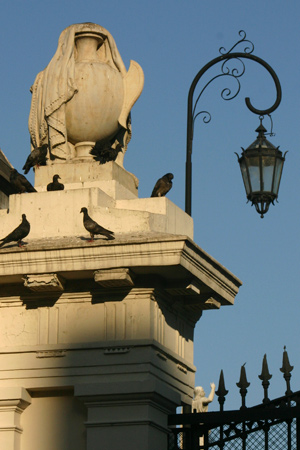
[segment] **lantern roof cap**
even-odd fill
[[[275,146],[271,143],[271,142],[267,140],[265,134],[267,130],[266,129],[262,124],[262,120],[260,124],[258,127],[255,131],[259,133],[256,139],[253,143],[248,146],[246,150],[259,150],[257,149],[266,150],[277,150],[280,148]]]

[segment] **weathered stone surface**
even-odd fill
[[[64,185],[66,190],[97,187],[113,199],[133,199],[138,197],[138,179],[115,162],[109,162],[103,165],[93,160],[88,161],[82,160],[76,163],[69,161],[61,165],[55,161],[48,161],[47,166],[43,166],[35,171],[35,188],[39,191],[45,191],[47,185],[52,179],[54,174],[58,173]]]
[[[233,304],[242,282],[193,242],[193,220],[166,197],[138,199],[138,179],[122,167],[123,156],[131,136],[129,111],[142,90],[143,78],[141,70],[134,61],[126,71],[111,35],[102,27],[88,23],[69,27],[62,33],[56,55],[47,68],[39,74],[33,87],[33,100],[29,125],[33,145],[39,145],[50,138],[51,150],[56,159],[48,159],[47,165],[35,171],[36,193],[9,196],[9,211],[0,208],[0,238],[5,236],[20,223],[21,215],[25,213],[32,227],[23,248],[11,243],[0,248],[0,448],[7,450],[66,450],[92,450],[96,448],[132,450],[132,435],[137,449],[166,449],[168,433],[167,417],[178,406],[192,403],[196,368],[193,363],[195,325],[205,310]],[[122,150],[115,161],[101,165],[92,159],[89,150],[94,141],[106,135],[113,145],[122,140]],[[100,237],[89,243],[80,209],[86,206],[91,217],[102,226],[116,233],[114,241]],[[108,61],[110,66],[100,77],[109,94],[104,100],[93,70]],[[56,173],[65,187],[64,191],[47,192],[46,187]],[[114,79],[119,97],[114,104],[109,85],[109,78]],[[85,56],[89,61],[90,68],[81,68]],[[85,114],[88,105],[87,121],[83,123],[81,113]],[[56,69],[62,64],[68,66],[67,71]],[[56,86],[44,86],[52,81]],[[45,124],[45,116],[52,118]]]
[[[21,216],[24,212],[31,225],[30,233],[27,239],[33,239],[69,236],[80,236],[87,237],[87,233],[83,226],[82,216],[79,212],[83,206],[87,207],[90,216],[105,228],[112,230],[117,235],[127,233],[152,232],[178,234],[185,234],[192,239],[193,233],[193,219],[185,213],[167,198],[136,199],[116,201],[97,187],[92,187],[50,192],[41,192],[26,194],[16,194],[10,196],[9,215],[6,210],[0,210],[0,237],[4,237],[20,223]]]
[[[64,281],[61,277],[56,274],[37,274],[33,275],[24,275],[24,286],[29,288],[30,290],[40,292],[63,292],[64,288]]]
[[[115,42],[111,34],[102,26],[92,23],[84,23],[68,26],[60,35],[57,50],[46,68],[38,74],[32,87],[32,100],[29,121],[29,129],[33,148],[49,142],[52,156],[59,159],[62,163],[67,160],[80,158],[93,159],[89,152],[96,141],[108,141],[113,146],[120,144],[124,152],[131,137],[131,123],[129,119],[130,110],[142,92],[144,81],[143,71],[137,62],[132,61],[127,71],[119,53]],[[118,163],[122,165],[124,153],[119,153]],[[85,150],[80,144],[84,144]]]

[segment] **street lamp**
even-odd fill
[[[286,152],[282,156],[282,152],[266,139],[265,133],[267,131],[262,124],[262,117],[260,117],[261,122],[259,127],[255,130],[258,134],[257,139],[245,150],[243,149],[241,157],[236,153],[240,167],[248,200],[252,202],[255,206],[256,210],[263,218],[264,214],[268,211],[270,203],[274,204],[274,200],[277,200],[283,166]]]
[[[221,97],[225,100],[231,100],[237,96],[241,87],[239,79],[245,72],[245,68],[244,59],[249,59],[258,63],[264,67],[270,74],[275,84],[276,92],[276,99],[273,105],[269,108],[262,110],[253,107],[248,97],[245,98],[246,105],[250,111],[259,116],[260,120],[260,125],[257,129],[258,135],[257,139],[245,150],[243,149],[242,155],[238,159],[240,166],[248,200],[254,204],[257,211],[262,217],[268,210],[270,203],[274,203],[278,196],[279,186],[285,157],[279,149],[273,146],[266,138],[266,130],[262,124],[263,116],[269,115],[277,109],[281,101],[281,88],[279,80],[273,69],[262,59],[252,54],[254,50],[254,46],[252,42],[246,39],[246,33],[241,30],[238,34],[242,37],[227,53],[223,47],[219,51],[221,55],[212,60],[203,67],[196,75],[190,87],[188,98],[187,125],[186,183],[185,212],[191,216],[192,180],[192,151],[194,127],[195,119],[202,114],[204,123],[210,122],[211,118],[210,113],[206,111],[195,112],[201,96],[208,85],[217,78],[225,76],[234,78],[237,83],[237,88],[233,95],[230,89],[226,88],[221,92]],[[194,91],[201,77],[213,66],[221,62],[221,72],[212,78],[203,88],[194,102]],[[227,65],[228,60],[237,60],[241,65],[240,71],[236,68],[230,69]],[[246,44],[243,52],[232,52],[240,44]]]

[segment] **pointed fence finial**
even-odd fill
[[[240,378],[239,382],[235,384],[240,388],[240,394],[242,398],[242,404],[241,409],[246,408],[245,403],[245,398],[247,393],[247,389],[250,385],[250,384],[247,380],[245,366],[246,363],[244,363],[241,367]]]
[[[286,380],[287,390],[285,393],[287,395],[293,394],[290,388],[291,371],[292,371],[294,367],[290,365],[290,364],[287,351],[286,350],[286,346],[284,346],[283,359],[282,367],[280,370],[283,374],[284,379]]]
[[[228,390],[226,390],[225,385],[224,379],[223,370],[221,370],[219,380],[218,390],[216,392],[217,397],[218,395],[218,399],[220,406],[220,411],[223,411],[223,406],[225,402],[225,397],[228,393]]]
[[[266,353],[263,358],[262,367],[262,371],[261,375],[258,376],[261,381],[262,379],[262,385],[264,389],[264,396],[263,403],[265,404],[270,402],[269,398],[268,397],[268,388],[270,384],[269,381],[272,377],[272,376],[269,372]]]

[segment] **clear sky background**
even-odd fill
[[[244,282],[234,305],[203,313],[195,331],[195,347],[196,383],[209,392],[211,382],[218,384],[220,369],[224,370],[226,387],[229,391],[225,408],[240,408],[237,383],[239,379],[241,365],[245,363],[249,383],[247,403],[249,407],[263,400],[263,391],[258,376],[261,372],[262,358],[266,352],[272,378],[269,393],[270,399],[283,395],[286,388],[281,372],[283,346],[287,346],[290,363],[295,366],[291,382],[292,390],[300,390],[300,354],[299,346],[300,296],[299,290],[300,268],[299,218],[300,164],[299,140],[300,120],[300,4],[298,0],[151,0],[71,0],[31,0],[1,0],[0,49],[1,59],[0,92],[0,146],[13,165],[20,171],[30,150],[30,144],[27,124],[31,99],[30,88],[38,72],[44,69],[54,54],[60,33],[70,24],[89,21],[100,24],[112,33],[127,69],[131,58],[143,67],[145,75],[144,91],[132,111],[133,137],[124,160],[125,168],[140,179],[139,197],[149,197],[155,181],[166,172],[174,172],[174,187],[167,196],[184,210],[186,123],[187,94],[194,75],[210,60],[218,56],[220,46],[229,49],[239,38],[238,33],[242,28],[255,46],[254,54],[266,60],[276,72],[282,84],[283,96],[281,106],[272,114],[276,136],[269,140],[283,151],[288,151],[279,194],[279,203],[272,206],[263,220],[247,202],[235,152],[240,153],[240,146],[245,148],[254,141],[260,120],[245,107],[244,98],[248,95],[256,108],[268,108],[275,101],[275,89],[270,76],[256,63],[246,60],[246,72],[241,80],[242,88],[238,97],[228,103],[220,98],[220,91],[229,84],[225,81],[213,83],[203,97],[200,108],[209,110],[213,118],[209,124],[196,121],[193,154],[193,197],[194,241]],[[210,409],[218,409],[216,400]],[[267,118],[263,124],[269,129]]]

